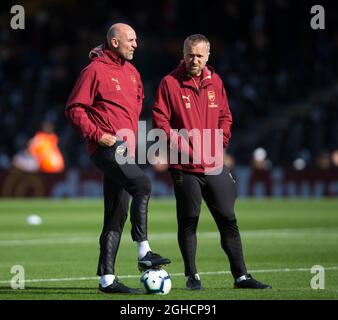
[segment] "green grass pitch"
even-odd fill
[[[99,249],[98,240],[102,223],[102,200],[75,199],[69,200],[28,200],[0,199],[0,300],[33,300],[37,299],[60,300],[94,300],[98,299],[115,300],[248,300],[257,299],[288,300],[321,299],[336,300],[338,296],[338,199],[280,199],[276,200],[258,199],[239,199],[236,205],[236,212],[241,234],[247,267],[254,277],[273,286],[273,290],[245,290],[233,289],[233,280],[229,270],[228,260],[220,246],[220,241],[216,226],[205,205],[203,205],[198,230],[197,266],[205,289],[199,292],[186,291],[183,270],[183,265],[176,238],[176,217],[174,200],[164,200],[152,198],[150,202],[149,213],[149,241],[153,250],[171,258],[172,263],[165,268],[171,276],[173,288],[168,296],[148,295],[100,295],[97,290],[98,282],[96,270]],[[127,221],[117,258],[116,273],[125,284],[134,287],[140,287],[139,280],[140,274],[137,269],[137,248],[130,238],[130,222]],[[24,266],[25,276],[25,289],[11,289],[10,282],[15,273],[11,273],[11,268],[15,265]],[[324,267],[325,289],[312,289],[310,285],[311,280],[316,274],[310,272],[313,265],[320,265]],[[27,225],[26,218],[33,213],[42,217],[43,221],[41,225]]]

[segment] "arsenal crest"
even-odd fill
[[[215,100],[215,92],[213,91],[208,91],[208,98],[210,102],[214,102]]]
[[[214,108],[218,106],[218,105],[214,103],[214,102],[216,98],[215,91],[209,91],[207,92],[208,96],[209,103],[208,107],[210,108]]]

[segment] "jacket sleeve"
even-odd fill
[[[67,119],[74,128],[81,133],[82,137],[85,139],[91,140],[97,143],[100,139],[104,133],[98,126],[93,123],[88,115],[88,109],[92,107],[96,93],[98,83],[95,70],[93,68],[87,67],[81,73],[74,87],[66,104],[65,114]]]
[[[169,145],[170,149],[176,148],[180,151],[190,155],[191,158],[193,154],[188,142],[182,137],[178,134],[177,130],[172,129],[171,124],[171,103],[168,92],[168,87],[167,82],[163,79],[160,84],[156,94],[155,101],[153,108],[153,127],[161,129],[165,132],[167,141],[169,141]]]
[[[139,117],[142,111],[142,106],[144,98],[144,89],[141,78],[142,77],[138,76],[137,93],[137,98],[139,106],[138,110],[139,110],[138,115]]]
[[[219,115],[219,128],[223,130],[223,144],[224,148],[228,148],[229,142],[231,135],[232,115],[229,107],[226,92],[224,87],[222,84],[221,103],[221,109]]]

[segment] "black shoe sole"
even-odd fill
[[[235,286],[232,288],[237,289],[242,289],[257,290],[272,289],[272,288],[271,286],[262,288],[258,288],[246,287],[244,288]]]
[[[160,270],[161,269],[165,266],[166,266],[171,263],[170,262],[166,264],[154,265],[150,266],[140,265],[139,263],[138,268],[138,270],[141,272],[143,272],[150,269]]]

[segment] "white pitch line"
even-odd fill
[[[48,282],[56,282],[75,281],[98,280],[100,277],[72,277],[70,278],[61,278],[39,279],[31,279],[25,280],[25,283]],[[249,271],[252,273],[265,273],[288,272],[309,272],[312,268],[286,268],[282,269],[259,269]],[[200,275],[209,275],[228,274],[232,273],[229,271],[208,271],[206,272],[199,272]],[[127,275],[117,276],[121,279],[132,278],[139,278],[140,274],[138,275]],[[338,266],[334,266],[330,267],[324,267],[324,271],[331,270],[338,270]],[[170,273],[170,276],[174,277],[179,276],[184,276],[184,273]],[[8,284],[11,282],[7,280],[1,280],[0,283],[4,283]]]
[[[78,243],[82,243],[86,244],[88,243],[92,243],[98,240],[98,237],[88,237],[84,236],[86,237],[73,237],[59,238],[61,237],[55,238],[49,238],[29,239],[7,240],[0,240],[0,246],[20,246],[41,245],[51,245],[72,243],[73,244]]]
[[[250,230],[245,230],[241,232],[242,238],[251,237],[264,237],[291,238],[289,237],[302,238],[311,234],[311,238],[332,238],[336,239],[338,235],[337,229],[313,228],[306,228],[304,229],[272,229]],[[44,245],[71,244],[82,244],[97,243],[99,235],[88,236],[90,235],[82,236],[77,236],[63,237],[61,235],[55,237],[31,239],[4,239],[0,240],[0,246],[21,246]],[[148,236],[150,240],[176,239],[177,235],[176,232],[169,232],[167,233],[152,233]],[[205,239],[215,239],[220,237],[218,232],[198,232],[198,238]],[[127,234],[122,237],[122,241],[130,241]]]

